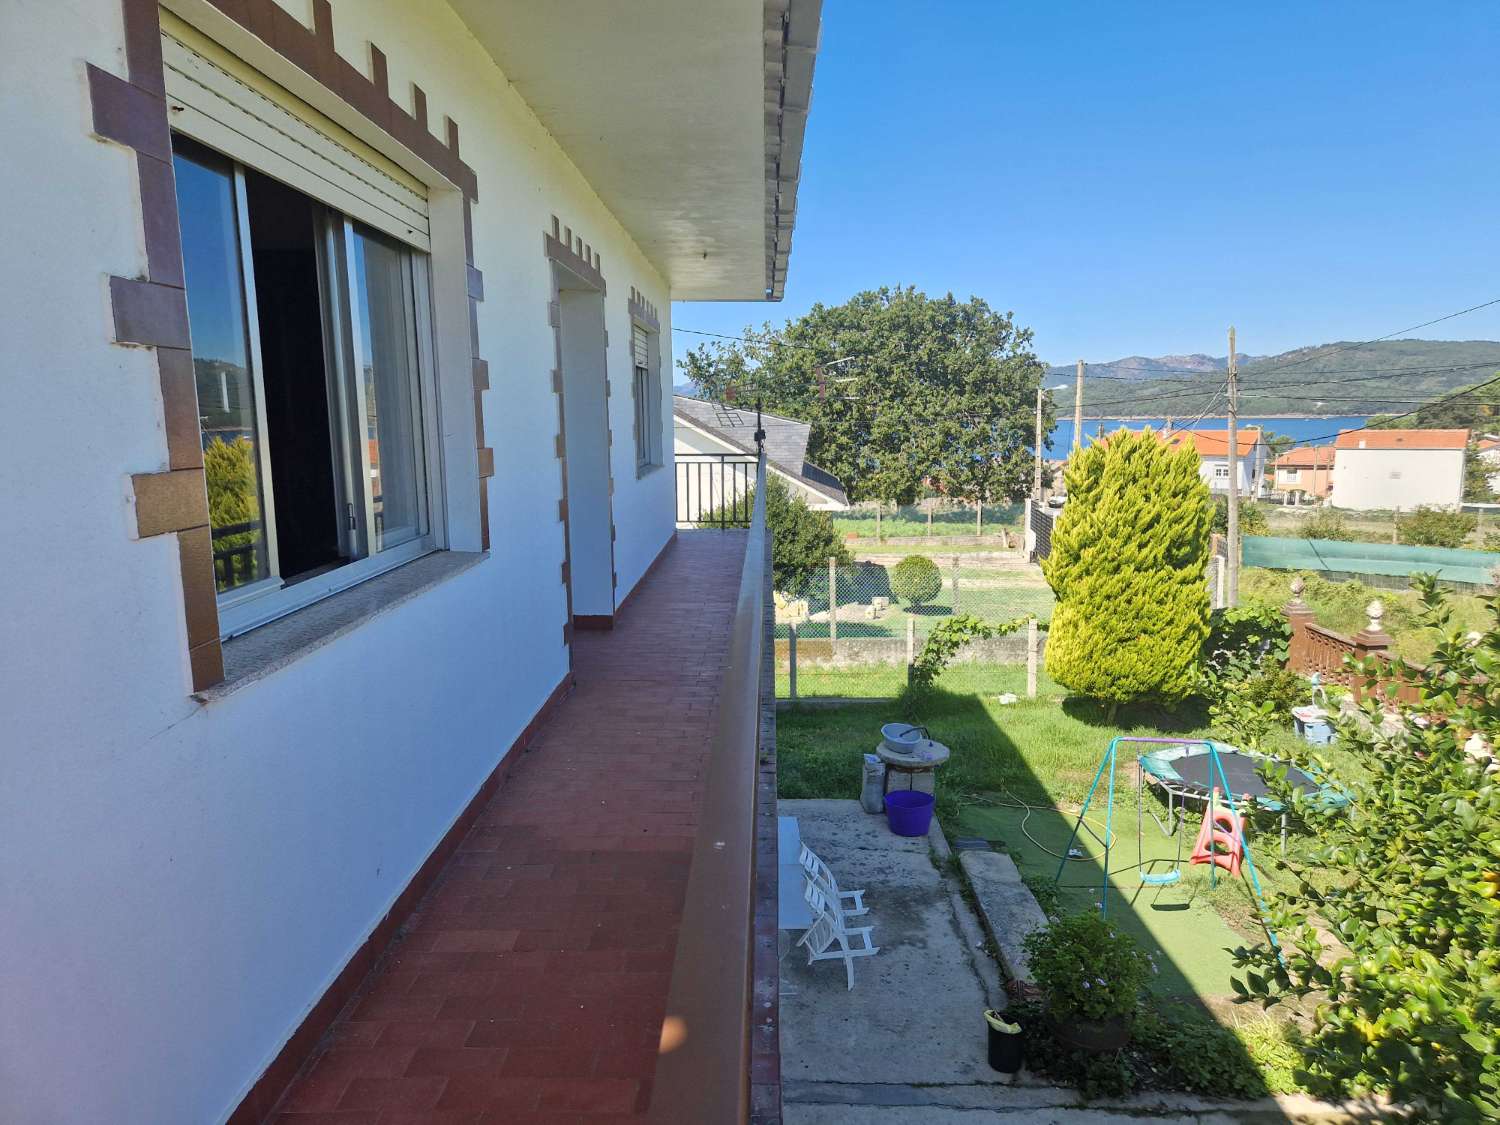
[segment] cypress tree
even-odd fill
[[[1046,670],[1058,682],[1080,694],[1106,702],[1111,720],[1119,704],[1141,699],[1179,700],[1195,689],[1198,656],[1209,627],[1210,602],[1205,578],[1212,513],[1209,491],[1199,475],[1199,459],[1191,446],[1174,450],[1148,429],[1142,433],[1119,432],[1072,455],[1065,469],[1068,500],[1055,525],[1043,572],[1058,599],[1046,645]]]

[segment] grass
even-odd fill
[[[1395,654],[1414,662],[1427,661],[1438,638],[1434,631],[1418,627],[1419,599],[1414,591],[1396,591],[1372,588],[1357,582],[1334,582],[1314,572],[1300,572],[1305,584],[1303,599],[1312,610],[1318,624],[1348,636],[1366,627],[1365,607],[1377,597],[1385,608],[1382,628],[1393,637]],[[1280,608],[1289,600],[1293,573],[1252,567],[1240,575],[1241,605]],[[1452,593],[1448,601],[1455,627],[1462,631],[1487,630],[1490,618],[1482,600],[1476,595]]]
[[[923,543],[904,543],[896,544],[870,539],[850,541],[848,545],[856,561],[894,556],[925,555],[944,565],[954,555],[969,555],[973,554],[998,555],[1015,558],[1019,552],[1017,546],[1003,547],[999,541],[975,543],[951,543],[935,536]],[[1016,532],[1012,529],[1012,543],[1016,542]]]
[[[944,673],[937,692],[917,717],[952,754],[938,775],[939,816],[950,833],[987,838],[1012,854],[1024,878],[1034,886],[1050,885],[1066,847],[1076,818],[1111,736],[1199,737],[1209,733],[1202,707],[1190,703],[1172,710],[1144,705],[1122,709],[1112,726],[1097,703],[1067,696],[1043,673],[1036,701],[1024,698],[1024,666],[955,666]],[[1229,997],[1234,947],[1262,940],[1257,908],[1244,881],[1220,877],[1211,889],[1208,868],[1187,865],[1192,839],[1184,838],[1181,883],[1162,889],[1142,887],[1138,878],[1138,842],[1148,871],[1170,870],[1177,854],[1175,839],[1164,837],[1148,817],[1138,835],[1133,752],[1126,751],[1118,767],[1110,884],[1110,916],[1160,955],[1163,971],[1156,990],[1163,996]],[[874,748],[881,723],[907,718],[897,701],[890,699],[833,707],[790,707],[778,716],[779,793],[788,798],[859,796],[862,755]],[[1095,907],[1100,899],[1102,848],[1085,834],[1079,840],[1088,858],[1069,865],[1056,904],[1064,913]],[[1273,888],[1283,876],[1274,832],[1251,838],[1252,853],[1264,884]],[[852,673],[831,673],[820,682],[799,673],[799,691],[853,695]],[[1103,801],[1090,810],[1090,819],[1102,836]],[[1022,697],[1015,704],[1001,705],[995,697],[1008,690]],[[1270,749],[1291,744],[1292,733],[1278,733]],[[1198,814],[1189,813],[1188,833],[1196,832]],[[1016,803],[1036,806],[1030,815]]]
[[[896,514],[884,513],[880,520],[880,533],[884,536],[900,537],[913,536],[962,536],[975,534],[975,512],[972,506],[964,509],[932,512],[930,524],[926,513],[914,507],[904,507]],[[862,537],[874,537],[876,533],[875,512],[857,509],[850,512],[833,514],[834,524],[841,534],[854,534]],[[985,533],[1003,526],[1012,530],[1019,524],[1021,505],[988,505],[984,507],[983,526]]]

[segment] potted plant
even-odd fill
[[[1130,1041],[1135,1010],[1154,965],[1131,937],[1117,931],[1101,914],[1091,912],[1064,917],[1023,939],[1032,974],[1044,997],[1056,1039],[1079,1050],[1097,1053],[1118,1049]]]

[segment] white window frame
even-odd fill
[[[1213,467],[1215,480],[1226,480],[1230,479],[1230,474],[1228,465],[1223,463],[1215,463]]]
[[[419,505],[428,530],[417,538],[384,550],[376,550],[368,443],[364,431],[365,410],[353,252],[356,220],[326,204],[328,217],[319,249],[319,288],[324,301],[325,369],[329,383],[329,416],[339,469],[334,475],[338,507],[346,513],[352,503],[354,527],[340,519],[340,546],[352,560],[329,571],[287,583],[279,573],[272,470],[274,455],[266,421],[259,321],[244,171],[249,166],[226,154],[232,166],[237,235],[256,416],[259,429],[258,450],[262,480],[262,518],[266,532],[269,577],[217,595],[221,640],[242,634],[446,546],[446,532],[442,518],[443,473],[433,330],[432,290],[428,255],[405,244],[403,284],[413,313],[412,364],[415,415],[420,419],[421,456],[416,459]],[[352,481],[360,481],[362,496],[355,499],[348,494]]]
[[[632,373],[632,396],[636,442],[636,468],[638,478],[662,466],[665,462],[662,417],[663,397],[660,370],[660,354],[659,331],[632,316],[631,325],[630,356]],[[637,363],[635,335],[638,331],[644,335],[647,361],[644,367]]]

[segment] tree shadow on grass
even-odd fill
[[[1089,726],[1124,734],[1147,728],[1171,735],[1186,734],[1201,730],[1208,722],[1207,704],[1203,699],[1194,697],[1172,705],[1146,701],[1120,705],[1113,719],[1109,718],[1107,703],[1069,694],[1060,705],[1068,716]]]

